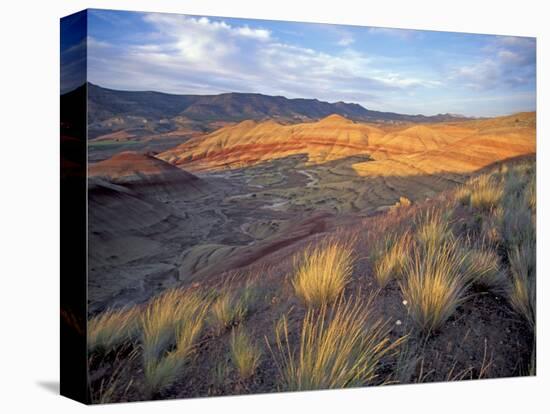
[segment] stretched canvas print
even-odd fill
[[[216,17],[88,9],[61,19],[61,393],[85,404],[344,388],[535,375],[536,363],[536,163],[536,43],[535,38]]]

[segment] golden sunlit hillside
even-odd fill
[[[220,169],[245,167],[299,154],[306,155],[308,165],[321,164],[361,154],[367,155],[374,160],[355,164],[353,168],[360,175],[414,175],[450,172],[455,173],[470,172],[501,160],[535,152],[535,113],[523,113],[506,117],[461,122],[394,126],[354,122],[338,115],[331,115],[317,122],[285,125],[272,121],[259,122],[245,121],[235,125],[224,127],[210,134],[194,138],[175,148],[160,154],[159,158],[192,171],[211,171]]]

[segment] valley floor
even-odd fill
[[[204,185],[193,195],[148,194],[150,206],[134,207],[142,219],[121,224],[128,232],[118,240],[100,227],[104,219],[99,206],[94,241],[105,240],[104,252],[96,252],[90,281],[91,306],[90,389],[95,403],[278,391],[424,382],[534,374],[534,161],[530,158],[495,165],[475,174],[473,179],[456,175],[453,180],[424,176],[366,178],[355,175],[352,165],[366,160],[351,158],[325,165],[308,166],[298,156],[240,170],[197,174]],[[295,285],[304,259],[312,257],[311,247],[338,243],[350,254],[352,270],[337,298],[312,306]],[[317,346],[349,347],[351,359],[356,346],[367,346],[362,341],[376,340],[389,351],[372,354],[374,364],[369,374],[350,374],[351,380],[333,383],[328,379],[297,378],[298,353],[319,357]],[[436,259],[446,253],[423,250],[426,236],[450,246],[447,259],[458,260],[457,285],[442,286],[445,292],[457,292],[443,300],[453,308],[436,310],[429,298],[416,297],[412,286],[416,266],[445,266]],[[319,318],[364,318],[374,338],[365,337],[356,344],[332,343],[327,331],[331,324],[321,327]],[[198,324],[191,343],[181,350],[177,333],[178,319],[191,317],[188,323]],[[163,321],[147,319],[155,314],[154,307],[177,309],[177,303],[196,303],[196,307]],[[403,252],[410,264],[392,265],[391,250],[398,239],[404,235],[411,238]],[[167,336],[164,342],[152,345],[142,331],[147,326]],[[319,329],[317,336],[325,341],[317,344],[313,336],[306,350],[299,347],[308,329]],[[335,361],[311,361],[318,369],[331,370]],[[115,271],[131,275],[112,284]],[[106,199],[111,215],[118,197]],[[113,306],[136,305],[119,311],[104,311]],[[302,367],[300,375],[323,375]],[[416,295],[428,294],[429,285],[416,292]],[[499,194],[493,199],[485,194],[494,190]],[[384,275],[382,263],[391,263]],[[417,307],[425,299],[429,308]],[[427,228],[435,233],[423,236]]]

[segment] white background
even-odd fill
[[[548,261],[546,251],[548,236],[548,195],[541,186],[547,182],[549,150],[545,140],[548,110],[549,34],[548,11],[544,9],[545,1],[420,0],[404,1],[333,0],[329,2],[296,0],[148,0],[91,0],[39,1],[17,0],[4,3],[1,13],[0,88],[1,109],[0,150],[0,235],[1,239],[0,260],[0,411],[5,413],[46,411],[59,413],[100,412],[109,413],[182,412],[273,412],[282,413],[307,412],[354,413],[395,412],[456,413],[461,412],[536,413],[549,410],[548,303],[544,300],[548,292]],[[267,395],[124,404],[88,408],[57,395],[59,376],[59,310],[59,204],[58,165],[59,18],[87,7],[106,8],[288,20],[535,36],[538,40],[538,293],[538,376],[534,378],[474,381],[458,383],[384,387],[338,391]]]

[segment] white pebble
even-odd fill
[[[396,322],[396,326],[397,324],[398,326],[402,324],[401,320],[397,320]]]
[[[403,306],[404,304],[405,306],[409,303],[408,302],[407,300],[403,300],[402,304],[403,302]]]

